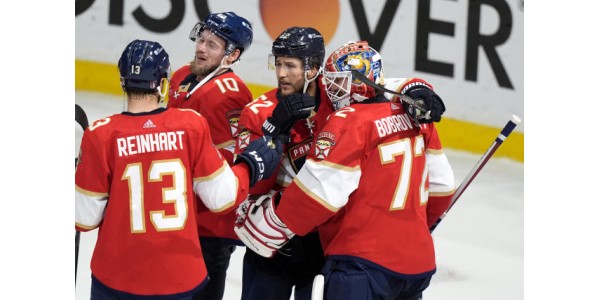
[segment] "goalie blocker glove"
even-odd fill
[[[253,187],[256,182],[260,180],[271,176],[280,162],[283,150],[282,144],[278,139],[274,140],[269,136],[264,136],[251,142],[237,157],[234,164],[242,163],[242,162],[247,164],[250,170],[250,187]]]
[[[234,231],[240,239],[249,249],[262,256],[268,258],[273,257],[277,251],[291,239],[295,235],[277,216],[274,211],[274,203],[271,195],[262,195],[256,199],[248,197],[236,210],[237,218],[234,227]]]
[[[287,141],[287,137],[294,123],[298,120],[308,118],[315,106],[315,98],[305,93],[294,93],[283,97],[278,89],[276,96],[278,100],[278,104],[273,111],[271,116],[266,119],[262,125],[263,134],[278,138],[284,141]]]
[[[411,104],[404,103],[405,108],[410,117],[420,123],[424,123],[439,122],[445,110],[445,106],[442,100],[429,86],[424,83],[419,84],[403,92],[403,93],[409,96],[426,109],[425,113],[417,109]]]

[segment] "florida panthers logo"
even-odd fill
[[[325,159],[329,154],[332,148],[335,144],[335,135],[331,133],[327,132],[321,132],[318,136],[315,146],[315,158],[320,159]]]
[[[249,130],[245,129],[240,132],[239,133],[237,137],[237,144],[238,142],[237,148],[241,150],[245,149],[248,145],[250,142],[251,133]]]
[[[226,119],[227,117],[230,127],[231,133],[234,138],[238,136],[239,132],[239,128],[238,124],[241,112],[241,109],[237,109],[229,111],[226,114]]]

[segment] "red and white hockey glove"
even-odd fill
[[[256,199],[248,198],[239,206],[236,212],[238,217],[234,226],[234,230],[242,242],[251,250],[264,257],[270,258],[295,235],[277,216],[274,211],[274,205],[271,195],[263,195]]]

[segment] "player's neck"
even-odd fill
[[[306,93],[313,97],[316,96],[317,85],[314,80],[313,82],[309,83],[308,87],[307,85],[307,89]],[[300,92],[302,92],[301,90]]]
[[[138,113],[149,112],[159,108],[158,102],[155,96],[147,96],[143,99],[128,99],[127,104],[127,111],[131,113]]]
[[[198,82],[202,82],[207,76],[216,77],[225,72],[229,69],[227,68],[219,68],[217,72],[213,75],[209,74],[205,75],[198,75],[197,74],[196,79]]]

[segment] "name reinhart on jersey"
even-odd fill
[[[379,137],[383,137],[400,131],[411,130],[413,129],[413,125],[411,121],[409,116],[405,113],[404,114],[394,115],[385,117],[374,121],[374,123],[377,129]]]
[[[183,150],[183,139],[184,131],[170,131],[168,132],[158,132],[117,138],[116,141],[119,157],[152,152],[178,150]]]

